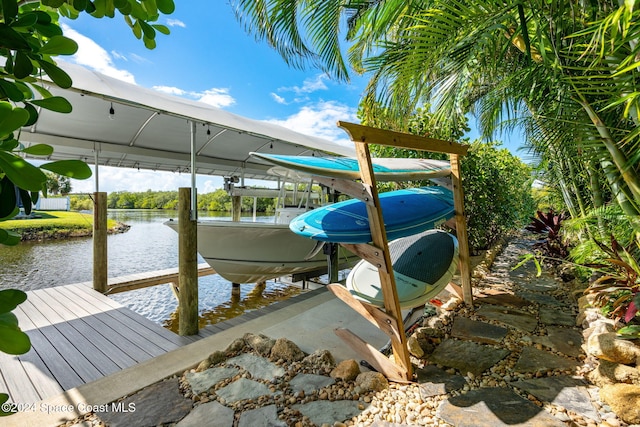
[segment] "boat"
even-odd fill
[[[327,257],[322,250],[317,251],[316,242],[297,235],[290,231],[288,223],[274,223],[239,221],[204,220],[197,223],[198,251],[207,263],[223,278],[233,283],[258,283],[284,276],[324,269],[324,272],[319,271],[319,275],[326,274]],[[360,259],[345,249],[341,247],[339,257],[341,264],[353,265]],[[177,231],[177,221],[169,221],[165,224]],[[306,255],[314,255],[307,260]]]
[[[256,189],[228,186],[227,190],[232,196],[257,197],[276,197],[278,201],[274,222],[257,222],[254,210],[254,221],[209,220],[205,219],[197,221],[198,252],[207,263],[223,278],[235,284],[252,283],[259,283],[284,276],[315,272],[311,277],[327,274],[328,260],[318,243],[293,233],[289,227],[290,221],[297,216],[317,207],[321,196],[311,190],[313,182],[309,181],[305,192],[290,191],[286,194],[282,189]],[[341,246],[338,255],[339,268],[347,268],[357,263],[360,258]],[[170,219],[164,224],[178,232],[178,222]]]

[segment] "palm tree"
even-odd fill
[[[469,111],[478,115],[482,133],[488,137],[498,130],[518,125],[524,127],[528,145],[554,169],[553,174],[565,178],[565,199],[575,215],[603,203],[602,195],[609,195],[637,225],[640,208],[640,139],[636,58],[640,33],[639,14],[630,3],[616,0],[405,0],[235,0],[237,15],[250,32],[272,44],[289,63],[300,67],[317,66],[339,79],[349,78],[341,42],[348,44],[348,63],[354,71],[372,74],[360,108],[366,117],[374,117],[382,112],[403,124],[420,105],[432,104],[435,117],[442,122],[460,121]],[[601,176],[606,183],[598,191],[588,186],[599,184]]]

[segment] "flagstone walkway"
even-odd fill
[[[416,382],[409,384],[392,383],[380,388],[371,381],[373,373],[356,375],[362,368],[346,376],[338,373],[331,356],[321,352],[305,355],[292,343],[290,360],[274,355],[274,341],[265,336],[249,334],[239,338],[224,351],[215,353],[197,369],[155,384],[100,411],[80,423],[66,425],[151,426],[173,424],[180,426],[338,426],[347,425],[387,427],[436,425],[465,427],[528,426],[626,426],[598,397],[598,390],[583,379],[582,329],[576,326],[577,305],[568,286],[546,273],[537,278],[532,264],[512,271],[522,255],[530,251],[532,241],[526,237],[511,241],[496,259],[490,271],[474,288],[475,306],[473,310],[462,306],[447,310],[439,309],[437,315],[426,319],[410,338],[420,348],[412,347],[415,354]]]

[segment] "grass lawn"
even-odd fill
[[[26,219],[9,220],[0,222],[0,228],[14,231],[18,233],[31,232],[60,233],[64,234],[75,231],[85,230],[91,232],[93,225],[93,215],[76,212],[58,211],[34,211],[36,218]],[[107,229],[111,229],[117,226],[117,221],[110,219],[107,222]]]

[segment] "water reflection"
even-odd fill
[[[215,307],[202,310],[201,308],[199,315],[199,327],[202,328],[208,325],[213,324],[234,318],[245,313],[268,306],[276,302],[284,300],[301,293],[301,289],[297,287],[287,285],[282,283],[269,281],[264,286],[256,285],[241,285],[241,293],[238,295],[232,295],[230,286],[226,289],[227,295],[227,299]],[[177,308],[162,325],[177,333],[179,325],[179,314]],[[208,291],[200,287],[199,292]]]
[[[40,289],[92,280],[93,248],[91,238],[77,238],[69,240],[36,242],[24,242],[14,247],[0,246],[0,289],[15,288],[26,290]],[[108,236],[108,273],[110,278],[131,274],[178,267],[178,234],[162,223],[171,218],[177,218],[177,211],[141,210],[108,210],[108,217],[132,226],[127,233]],[[268,281],[262,294],[253,291],[253,285],[242,285],[240,300],[231,301],[231,284],[216,274],[199,278],[199,304],[202,326],[230,318],[235,314],[259,308],[299,293],[299,289],[274,281]],[[177,302],[168,284],[111,295],[113,299],[141,314],[172,329],[177,328]],[[231,219],[226,215],[213,215],[208,212],[200,212],[199,218]],[[262,216],[257,220],[272,221],[274,217]],[[199,257],[198,262],[203,263],[203,259]],[[242,220],[251,220],[250,216]]]

